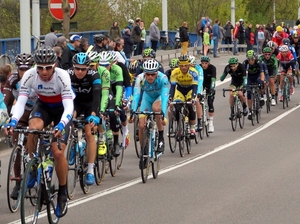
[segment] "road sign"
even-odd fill
[[[51,15],[52,15],[52,17],[56,19],[56,20],[63,21],[63,17],[62,2],[64,0],[50,0],[49,3],[48,7]],[[68,1],[70,5],[70,18],[74,17],[75,13],[76,15],[77,7],[77,0],[68,0]]]

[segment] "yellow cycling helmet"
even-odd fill
[[[277,26],[276,29],[277,32],[282,32],[283,30],[284,29],[280,26]]]

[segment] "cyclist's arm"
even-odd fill
[[[116,73],[116,78],[115,76],[116,80],[115,79],[116,83],[116,94],[115,99],[116,97],[115,101],[116,105],[120,107],[122,103],[123,87],[123,73],[121,67],[118,66],[118,71]]]
[[[274,74],[277,74],[278,72],[278,62],[275,56],[273,54],[272,56],[273,64],[273,68]]]
[[[224,81],[226,77],[230,70],[229,65],[226,65],[224,69],[224,71],[220,77],[220,81]]]
[[[137,111],[138,105],[140,99],[141,87],[141,82],[143,81],[144,75],[143,73],[137,76],[135,84],[133,93],[132,108],[133,111]]]
[[[173,99],[175,91],[175,88],[177,83],[176,76],[177,76],[175,72],[174,71],[178,69],[174,69],[171,74],[170,79],[171,86],[170,91],[169,97]]]
[[[203,74],[203,70],[201,66],[200,65],[196,65],[196,68],[198,72],[198,83],[197,94],[202,94],[203,88],[203,78],[204,80]]]
[[[106,68],[101,74],[101,83],[102,87],[101,92],[100,112],[105,112],[106,109],[108,105],[109,94],[110,86],[110,73]],[[99,69],[98,70],[99,72]]]
[[[161,108],[164,115],[165,116],[166,116],[168,104],[168,98],[169,90],[168,79],[166,75],[163,75],[162,79],[161,77],[162,86],[161,99],[162,97],[161,104]]]
[[[132,94],[132,86],[130,84],[130,80],[131,78],[129,74],[128,70],[124,64],[119,62],[118,65],[122,68],[123,76],[123,85],[125,88],[125,99],[128,100],[129,100]]]
[[[265,79],[264,67],[262,63],[263,62],[258,61],[257,63],[259,68],[260,78],[263,82]]]
[[[60,122],[61,122],[65,125],[71,120],[74,110],[74,105],[73,101],[75,97],[75,95],[72,89],[71,82],[69,75],[66,71],[63,71],[67,74],[58,75],[61,77],[57,80],[60,80],[60,82],[58,82],[58,85],[60,85],[61,89],[62,105],[63,103],[64,110],[63,114],[62,114]]]
[[[290,46],[290,50],[293,56],[295,61],[297,60],[297,55],[294,47],[292,46]]]

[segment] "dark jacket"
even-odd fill
[[[247,27],[245,31],[245,39],[249,41],[250,41],[250,37],[251,29],[250,27]]]
[[[73,67],[72,59],[75,54],[80,52],[76,49],[69,43],[68,42],[66,49],[65,47],[62,53],[61,60],[61,64],[62,68],[66,70]]]
[[[179,31],[180,35],[180,41],[183,42],[189,41],[188,28],[186,27],[182,27],[184,26],[180,27]]]
[[[103,51],[107,51],[109,49],[105,46],[102,46],[102,47],[96,44],[94,44],[92,50],[90,51],[95,51],[99,53]]]
[[[125,33],[122,38],[124,39],[124,45],[123,50],[125,54],[132,53],[133,49],[134,42],[132,41],[134,40],[132,40],[130,35]]]
[[[136,43],[141,42],[141,30],[139,25],[137,23],[133,28],[131,34],[131,39]]]
[[[115,41],[119,38],[121,38],[121,32],[118,26],[112,26],[109,31],[109,34],[108,34],[110,38],[111,39]]]
[[[224,27],[225,34],[224,37],[226,38],[227,36],[227,38],[232,36],[231,30],[235,29],[234,28],[232,24],[226,24]]]

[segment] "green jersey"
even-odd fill
[[[111,89],[114,95],[115,99],[115,105],[119,106],[119,108],[122,104],[123,86],[123,73],[121,67],[115,64],[113,64],[110,68],[110,77]]]
[[[110,87],[110,73],[105,67],[101,66],[98,67],[98,72],[100,75],[101,93],[100,110],[100,112],[105,112],[106,109],[108,105],[108,99]]]
[[[264,62],[267,66],[270,78],[271,77],[276,76],[278,72],[278,62],[275,55],[273,54],[272,54],[269,60],[266,60],[265,56],[263,55],[262,54],[259,58],[259,60]]]

